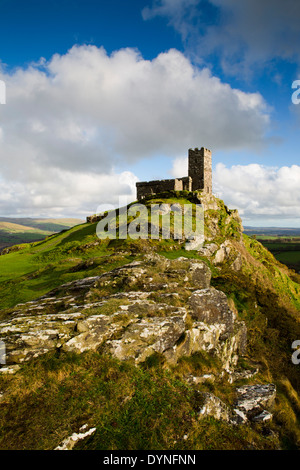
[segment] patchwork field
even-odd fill
[[[272,227],[268,228],[258,227],[245,227],[245,233],[249,236],[255,238],[265,246],[275,257],[279,261],[299,273],[300,271],[300,229],[296,228],[278,228]]]
[[[272,239],[264,238],[258,238],[259,241],[275,256],[277,260],[286,265],[291,269],[293,269],[297,272],[300,272],[300,237],[291,237],[289,240],[285,237],[281,237]]]

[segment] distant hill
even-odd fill
[[[271,227],[260,227],[244,226],[244,233],[248,235],[267,236],[300,236],[300,228],[293,228]]]
[[[0,250],[13,245],[41,240],[50,235],[70,228],[83,222],[82,220],[73,218],[67,218],[57,219],[51,218],[47,219],[23,218],[16,218],[0,217]]]

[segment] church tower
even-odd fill
[[[207,193],[212,193],[212,158],[211,151],[203,147],[199,150],[198,148],[193,149],[189,149],[188,158],[188,176],[192,178],[192,191],[201,190]]]

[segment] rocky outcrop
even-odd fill
[[[258,384],[256,385],[247,385],[237,388],[237,397],[234,410],[241,416],[244,421],[266,422],[273,418],[271,411],[274,405],[276,394],[276,388],[274,384]]]
[[[214,394],[206,392],[201,394],[202,395],[203,403],[199,411],[199,417],[201,418],[209,416],[212,416],[216,419],[222,420],[234,425],[244,424],[250,421],[264,423],[272,419],[272,414],[270,410],[272,410],[276,396],[276,388],[274,384],[259,384],[255,385],[248,385],[240,387],[236,389],[236,401],[233,407],[227,405]]]
[[[225,403],[213,394],[208,392],[204,392],[206,393],[202,393],[203,404],[199,411],[199,417],[200,419],[204,417],[212,416],[216,419],[221,420],[228,422],[235,422],[232,411],[230,409]]]
[[[101,275],[68,282],[37,300],[18,305],[6,320],[0,322],[0,339],[6,344],[6,365],[19,364],[54,349],[59,349],[81,353],[85,351],[102,348],[103,352],[110,354],[121,360],[132,360],[137,364],[144,361],[154,353],[159,353],[171,364],[175,364],[180,357],[191,355],[202,350],[209,351],[220,356],[225,370],[230,370],[236,363],[238,354],[244,354],[246,342],[246,329],[244,323],[237,321],[236,316],[229,308],[225,294],[209,286],[212,272],[204,262],[182,257],[172,261],[158,255],[145,255],[143,261],[136,261]],[[116,289],[120,292],[103,295],[103,290]]]
[[[136,364],[143,362],[154,353],[158,353],[162,354],[174,347],[181,336],[185,331],[186,326],[185,321],[186,313],[185,309],[181,309],[176,316],[165,318],[154,317],[152,318],[145,318],[135,323],[131,324],[119,340],[114,340],[106,342],[106,349],[114,356],[121,360],[134,360]]]
[[[226,295],[222,292],[211,287],[205,289],[197,290],[193,292],[189,299],[189,305],[192,318],[196,320],[195,325],[198,329],[206,332],[206,337],[210,336],[209,344],[213,345],[219,356],[222,360],[225,369],[230,370],[236,363],[238,359],[238,355],[244,355],[246,351],[247,339],[247,331],[245,323],[237,320],[235,313],[229,308]]]
[[[210,259],[215,266],[219,266],[226,262],[229,264],[231,269],[235,271],[241,271],[243,263],[243,259],[241,254],[230,240],[226,240],[219,245],[215,243],[204,243],[202,247],[197,251],[202,255]]]
[[[223,330],[225,335],[232,333],[235,320],[235,314],[229,308],[226,295],[212,287],[203,289],[197,290],[193,292],[189,299],[189,305],[192,318],[196,320],[210,325],[213,324],[220,324],[224,325]]]
[[[196,250],[200,250],[205,240],[204,235],[200,236],[192,236],[187,239],[185,244],[185,248],[187,251]]]

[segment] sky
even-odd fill
[[[211,149],[213,160],[213,193],[224,200],[228,207],[238,209],[245,226],[300,227],[300,165],[299,161],[300,133],[300,0],[162,0],[0,0],[0,216],[25,217],[73,217],[84,218],[109,204],[119,206],[121,201],[131,202],[136,199],[135,182],[186,176],[188,148],[203,147]]]

